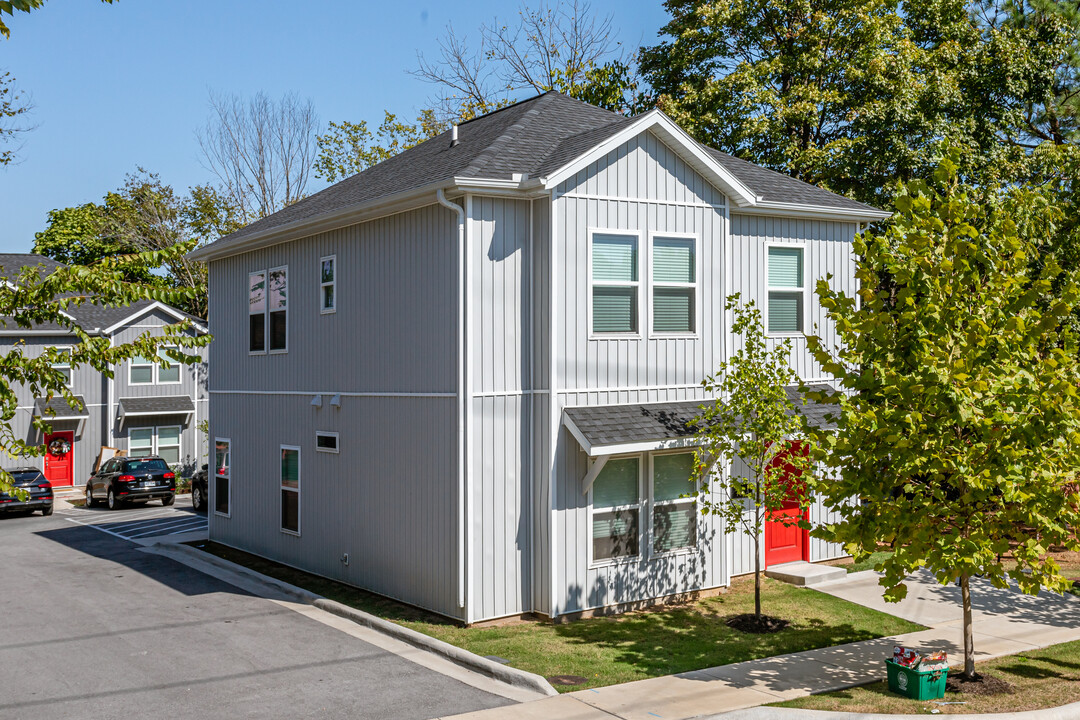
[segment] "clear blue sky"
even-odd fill
[[[323,124],[331,120],[379,122],[384,108],[412,117],[433,93],[433,88],[406,73],[415,66],[417,50],[432,58],[447,22],[471,36],[482,22],[514,17],[519,3],[484,0],[463,3],[353,0],[219,0],[215,2],[123,0],[108,6],[95,0],[49,0],[42,9],[6,20],[12,32],[10,41],[0,38],[0,71],[8,70],[33,101],[32,131],[23,135],[19,162],[0,168],[0,252],[28,252],[50,209],[97,201],[139,166],[158,173],[179,191],[212,179],[201,164],[194,131],[208,119],[208,90],[248,95],[263,90],[275,98],[290,90],[311,98]],[[631,48],[652,43],[667,18],[659,0],[593,0],[593,14],[611,14],[620,40]]]

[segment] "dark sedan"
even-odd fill
[[[21,500],[16,496],[0,492],[0,512],[33,511],[40,510],[45,516],[53,514],[53,491],[50,483],[38,469],[26,467],[5,470],[13,480],[16,487],[29,494],[25,500]]]
[[[208,465],[204,464],[199,471],[194,474],[191,481],[191,497],[194,510],[201,512],[207,512],[208,484]]]
[[[109,509],[115,509],[125,503],[158,499],[166,506],[172,505],[175,498],[175,475],[163,458],[153,456],[136,458],[116,457],[106,460],[88,482],[86,488],[86,505],[91,508],[103,500]]]

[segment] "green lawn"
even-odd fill
[[[943,701],[957,704],[939,705],[929,701],[910,700],[889,692],[885,682],[778,703],[776,706],[861,713],[925,714],[936,709],[943,714],[992,713],[1010,713],[1058,706],[1080,701],[1080,640],[979,663],[976,671],[992,675],[1013,685],[1015,691],[1011,694],[982,697],[965,694],[947,693]]]
[[[724,625],[726,617],[753,611],[753,578],[737,578],[728,592],[714,598],[614,616],[557,624],[535,621],[520,621],[494,627],[464,628],[426,612],[332,581],[324,579],[213,543],[198,542],[194,546],[257,571],[432,636],[481,655],[495,655],[509,660],[512,666],[548,677],[555,675],[577,675],[587,678],[587,684],[559,689],[570,690],[601,686],[919,630],[923,627],[814,591],[764,579],[763,612],[790,620],[791,627],[771,635],[744,634]]]

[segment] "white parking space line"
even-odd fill
[[[66,519],[74,523],[99,530],[115,537],[131,541],[137,541],[146,538],[208,530],[207,516],[169,506],[133,512],[120,511],[115,513],[101,510],[96,511],[78,507],[67,513]]]

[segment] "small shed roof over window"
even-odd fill
[[[50,399],[38,398],[34,400],[34,415],[42,417],[47,420],[81,420],[89,418],[84,396],[76,395],[75,398],[79,401],[77,407],[73,407],[62,397],[54,397]]]
[[[122,423],[127,417],[180,415],[189,416],[194,412],[194,404],[191,398],[185,395],[170,395],[168,396],[156,396],[123,398],[119,399],[119,415]]]

